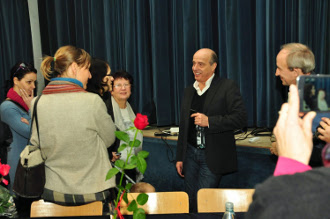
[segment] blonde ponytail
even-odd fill
[[[45,56],[41,64],[41,70],[43,74],[44,77],[48,80],[52,79],[51,78],[63,75],[67,70],[72,63],[75,62],[80,67],[87,67],[90,65],[91,59],[90,55],[84,50],[76,47],[74,46],[69,45],[67,46],[63,46],[58,49],[55,54],[54,57],[49,56]],[[52,62],[54,62],[53,67],[52,66]]]
[[[41,71],[45,79],[50,80],[50,78],[52,78],[53,69],[51,69],[51,63],[54,59],[50,56],[45,56],[43,59],[42,63],[41,64]]]

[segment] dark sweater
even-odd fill
[[[281,218],[299,219],[304,218],[330,218],[330,210],[329,206],[330,196],[330,168],[320,167],[303,173],[299,173],[292,175],[286,175],[274,177],[271,177],[264,182],[256,186],[256,190],[253,196],[253,202],[250,206],[249,209],[244,218],[249,219],[265,218],[269,219],[276,218],[276,219]]]
[[[200,113],[203,113],[204,104],[208,91],[207,91],[200,96],[196,93],[198,92],[196,90],[192,101],[191,108],[193,110]],[[194,123],[194,117],[190,117],[189,124],[188,139],[188,143],[196,147],[197,147],[196,136],[196,126]],[[191,115],[192,114],[196,112],[191,111]]]

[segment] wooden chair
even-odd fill
[[[248,209],[252,201],[252,197],[254,193],[255,189],[200,189],[197,194],[197,198],[198,212],[225,212],[225,203],[229,201],[234,204],[234,211],[239,212],[246,212]]]
[[[147,193],[149,196],[148,200],[146,204],[142,206],[138,206],[145,210],[146,214],[172,214],[189,213],[189,204],[188,197],[187,193],[183,192],[156,192],[154,193]],[[122,200],[120,207],[120,210],[123,215],[132,215],[132,212],[127,211],[127,207],[128,205]],[[140,193],[129,193],[127,197],[128,197],[129,202],[133,200],[133,197],[136,201],[136,199],[139,194]]]
[[[97,201],[83,205],[77,206],[64,206],[49,202],[45,202],[44,200],[40,200],[38,201],[34,201],[31,206],[31,210],[30,217],[62,217],[73,216],[97,216],[95,215],[101,216],[103,212],[103,204],[101,201]]]

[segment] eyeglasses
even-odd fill
[[[25,64],[23,63],[21,63],[13,75],[14,77],[16,73],[21,69],[26,70],[27,68]]]
[[[112,86],[115,88],[123,88],[121,87],[127,88],[131,87],[131,84],[117,84]]]

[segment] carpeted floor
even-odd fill
[[[164,140],[153,138],[149,138],[145,137],[143,143],[143,149],[151,153],[147,159],[147,168],[143,181],[150,183],[156,188],[156,191],[183,191],[183,179],[177,174],[175,166],[176,144],[177,142],[173,140]],[[267,178],[272,175],[275,167],[277,157],[270,154],[269,149],[265,148],[257,148],[241,146],[237,146],[238,160],[238,172],[237,172],[223,176],[219,187],[224,188],[253,188],[258,183],[262,182]]]

